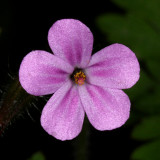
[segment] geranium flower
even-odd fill
[[[53,94],[43,109],[41,117],[41,124],[45,131],[56,138],[62,140],[69,140],[75,138],[81,131],[85,114],[85,112],[91,124],[98,130],[111,130],[119,127],[123,125],[129,117],[130,109],[130,101],[128,97],[121,89],[131,88],[138,80],[140,69],[139,64],[135,55],[129,48],[121,44],[113,44],[99,51],[92,56],[91,56],[93,44],[93,36],[89,28],[79,21],[72,19],[62,19],[55,22],[48,32],[48,39],[49,45],[54,54],[54,55],[45,51],[40,50],[32,51],[24,57],[19,70],[19,79],[22,86],[28,93],[38,96],[40,95]]]

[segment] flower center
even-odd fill
[[[70,75],[71,80],[75,82],[75,83],[79,85],[83,85],[85,83],[86,77],[86,76],[82,70],[78,68],[75,68],[74,72]]]
[[[80,71],[75,74],[74,75],[74,79],[76,84],[83,85],[85,81],[86,77],[86,75],[81,71]]]

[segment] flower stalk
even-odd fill
[[[74,142],[73,140],[74,154],[74,159],[77,160],[88,160],[89,154],[88,156],[89,147],[90,135],[89,122],[87,118],[85,116],[83,128],[81,133],[80,134],[75,140]]]
[[[0,108],[0,135],[2,135],[5,130],[8,126],[10,124],[15,120],[15,118],[22,114],[22,113],[25,109],[25,108],[29,106],[29,101],[33,100],[34,97],[26,93],[24,89],[21,86],[19,82],[18,78],[16,78],[10,82],[9,86],[7,86],[6,92],[4,92],[1,99]]]

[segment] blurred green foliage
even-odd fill
[[[160,0],[136,0],[132,1],[128,0],[111,0],[125,12],[121,13],[109,13],[101,15],[96,19],[96,23],[101,32],[106,36],[106,40],[110,43],[121,43],[127,46],[133,50],[136,54],[140,62],[141,68],[141,72],[140,79],[136,85],[130,89],[126,91],[129,96],[131,100],[132,105],[131,116],[130,121],[133,128],[132,135],[131,133],[132,138],[138,141],[144,142],[144,144],[137,147],[131,156],[132,160],[160,160],[160,70],[160,22]]]
[[[156,141],[151,142],[147,144],[142,145],[142,146],[135,150],[135,151],[132,155],[132,159],[135,160],[159,160],[160,158],[160,152],[159,154],[160,150],[160,140],[156,140]]]
[[[115,43],[118,42],[124,44],[131,47],[137,54],[138,58],[144,59],[145,58],[147,60],[151,58],[160,58],[160,52],[159,54],[160,46],[158,42],[160,41],[160,37],[153,28],[149,25],[147,23],[142,17],[133,13],[130,13],[126,15],[107,14],[99,17],[97,22],[100,28],[106,35],[108,40]]]
[[[160,137],[160,116],[153,116],[145,118],[134,128],[134,129],[132,133],[132,137],[136,139],[143,140],[148,140],[157,139],[155,138]]]
[[[46,159],[43,153],[39,151],[37,152],[36,152],[28,159],[26,160],[46,160]]]

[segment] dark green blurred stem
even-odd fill
[[[89,152],[88,154],[89,148],[89,136],[90,138],[89,124],[88,120],[85,116],[84,125],[83,123],[83,128],[79,136],[74,140],[73,139],[74,155],[74,159],[77,160],[88,160]]]
[[[26,93],[22,87],[21,86],[17,77],[16,79],[12,80],[6,88],[6,91],[3,93],[0,104],[0,135],[2,135],[2,134],[8,125],[19,115],[24,111],[25,107],[28,107],[29,105],[29,103],[27,102],[31,101],[34,97]]]

